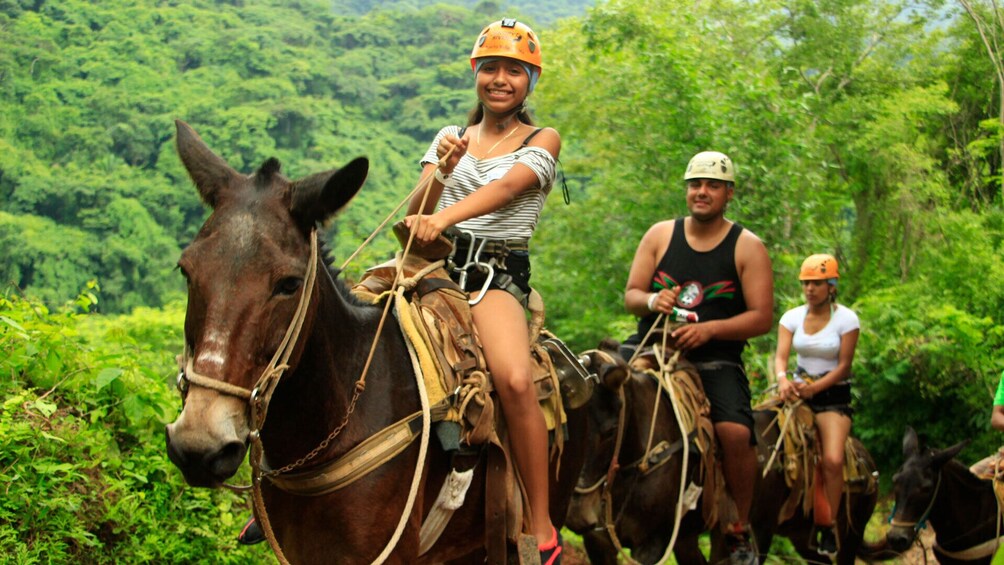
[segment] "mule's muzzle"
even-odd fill
[[[601,509],[601,496],[598,489],[585,493],[574,493],[571,499],[567,513],[565,525],[569,530],[581,535],[587,532],[601,527],[600,513]]]
[[[190,486],[214,488],[221,486],[224,482],[235,474],[243,462],[247,447],[245,443],[234,441],[224,443],[215,448],[201,449],[186,446],[184,442],[172,441],[172,430],[170,424],[165,429],[165,433],[168,455],[171,462],[181,470],[186,481]]]
[[[890,549],[900,554],[910,548],[914,541],[916,536],[916,532],[913,527],[903,526],[894,526],[887,532],[887,539]]]

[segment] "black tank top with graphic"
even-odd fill
[[[747,310],[740,279],[735,266],[735,253],[737,241],[743,229],[739,224],[734,224],[722,242],[709,252],[695,251],[686,240],[683,217],[675,220],[673,232],[669,246],[657,266],[650,288],[653,293],[665,288],[682,287],[677,300],[677,306],[697,313],[700,322],[731,318]],[[687,353],[687,359],[693,362],[714,361],[727,361],[741,363],[741,354],[746,344],[746,340],[721,340],[713,339],[706,344]],[[626,344],[637,345],[648,332],[657,316],[653,313],[639,319],[637,333],[626,340]]]

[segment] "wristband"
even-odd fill
[[[445,185],[446,181],[449,179],[450,175],[448,174],[443,174],[442,170],[438,166],[435,170],[435,179],[439,181],[440,183]]]
[[[778,371],[777,373],[776,371],[776,376],[778,379],[787,377],[787,375],[786,371]]]
[[[655,312],[655,303],[660,293],[651,293],[647,301],[647,306],[649,311]]]

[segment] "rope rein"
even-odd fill
[[[428,176],[422,177],[416,186],[382,221],[348,258],[341,265],[340,270],[344,270],[351,262],[386,226],[405,204],[409,202],[419,191],[424,191],[423,197],[419,210],[424,210],[432,181],[434,178],[434,173],[430,173]],[[456,147],[454,146],[438,161],[437,168],[441,169],[445,166],[446,162],[453,153]],[[410,244],[411,238],[408,239]]]
[[[678,493],[678,498],[676,512],[672,534],[664,553],[659,562],[661,563],[668,562],[676,542],[683,515],[684,498],[688,476],[689,455],[690,449],[687,433],[682,418],[675,385],[672,381],[672,372],[676,369],[681,353],[680,349],[676,351],[667,363],[665,356],[669,332],[664,330],[661,350],[656,350],[656,357],[660,365],[660,387],[665,387],[668,392],[683,443],[683,456]]]

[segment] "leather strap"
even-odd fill
[[[507,503],[506,478],[508,463],[504,449],[493,441],[488,447],[487,467],[485,485],[485,546],[488,565],[506,565],[507,561],[506,508]]]
[[[443,289],[447,289],[454,290],[458,292],[463,292],[458,285],[449,279],[433,277],[427,277],[420,280],[417,285],[415,291],[419,297],[423,297],[433,292]]]

